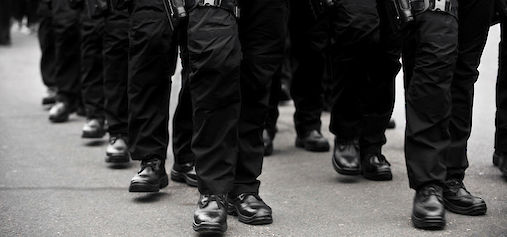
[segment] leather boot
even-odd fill
[[[392,180],[392,175],[390,163],[386,159],[384,155],[380,154],[367,154],[362,157],[361,162],[362,173],[365,178],[372,180],[379,181],[383,181]]]
[[[215,233],[219,234],[224,233],[227,229],[227,224],[226,195],[200,195],[200,197],[197,210],[194,212],[194,216],[193,227],[194,231],[205,234],[210,233]]]
[[[325,152],[329,151],[330,147],[328,140],[318,131],[316,130],[312,130],[302,137],[297,137],[296,139],[295,146],[301,148],[302,148],[308,151],[317,152]]]
[[[335,139],[334,152],[333,150],[332,163],[334,168],[339,174],[346,175],[358,175],[361,173],[360,160],[360,155],[359,144],[357,140],[344,141],[340,141],[337,139]]]
[[[126,138],[120,135],[113,135],[115,136],[110,136],[109,141],[109,143],[106,149],[106,160],[104,160],[108,163],[125,163],[130,161],[128,150],[128,148]]]
[[[467,190],[464,185],[462,181],[457,179],[450,179],[445,182],[443,194],[443,198],[446,209],[452,212],[464,215],[476,216],[477,215],[483,215],[487,212],[487,207],[485,202],[482,198],[471,195]]]
[[[58,102],[53,105],[49,111],[49,120],[54,123],[58,123],[65,122],[68,120],[70,115],[73,111],[73,110],[69,104],[65,102]]]
[[[171,171],[171,180],[178,182],[185,183],[190,186],[193,187],[197,187],[197,177],[194,164],[192,163],[181,164],[177,164],[175,163]]]
[[[445,218],[445,209],[443,204],[442,195],[442,189],[440,186],[432,184],[424,186],[417,191],[414,200],[413,205],[412,220],[414,227],[422,229],[443,229],[446,223]]]
[[[87,121],[83,127],[82,132],[82,138],[86,138],[95,139],[102,138],[106,133],[105,124],[104,119],[100,119],[95,118],[87,120]]]
[[[168,177],[166,173],[164,165],[165,161],[158,159],[151,159],[149,160],[143,160],[141,163],[141,168],[137,175],[132,178],[129,189],[129,192],[157,192],[168,185]]]
[[[258,225],[269,224],[273,222],[272,213],[271,208],[256,194],[248,193],[244,193],[237,196],[228,198],[228,213],[231,215],[238,216],[238,220],[243,223],[253,225]]]

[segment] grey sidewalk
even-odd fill
[[[45,90],[41,82],[38,65],[40,55],[36,37],[13,32],[13,47],[0,49],[0,236],[192,236],[192,216],[198,197],[197,190],[182,184],[170,182],[169,187],[156,194],[128,194],[128,183],[138,169],[138,162],[122,169],[108,167],[104,161],[106,139],[93,142],[81,139],[80,134],[84,119],[73,115],[68,123],[50,124],[40,102]],[[507,236],[507,182],[491,164],[493,149],[495,99],[494,91],[496,78],[499,30],[496,26],[491,32],[480,70],[481,74],[476,89],[474,128],[469,144],[470,167],[465,180],[468,189],[484,198],[488,205],[488,214],[482,217],[468,217],[447,213],[447,229],[435,232],[415,230],[411,225],[410,216],[413,193],[408,187],[403,151],[404,118],[403,87],[401,77],[397,80],[397,99],[394,117],[399,127],[387,132],[388,142],[383,150],[393,167],[393,182],[373,182],[360,177],[347,177],[338,175],[331,166],[331,153],[309,153],[294,147],[295,133],[292,123],[293,107],[289,105],[282,107],[274,154],[265,159],[262,177],[261,196],[274,210],[274,224],[265,226],[246,226],[230,216],[227,236]],[[172,110],[176,101],[180,79],[175,75],[173,81]],[[329,139],[333,138],[328,131],[329,115],[323,114],[323,130]],[[169,156],[167,167],[172,166],[172,156]]]

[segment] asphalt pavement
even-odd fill
[[[138,161],[124,167],[109,166],[104,161],[107,139],[85,140],[80,137],[85,118],[72,115],[69,122],[61,124],[50,124],[47,113],[41,106],[41,99],[45,92],[38,67],[40,52],[36,37],[13,31],[13,46],[0,48],[0,236],[195,236],[190,223],[198,198],[197,189],[171,181],[168,187],[155,194],[128,193],[129,181],[139,168]],[[486,200],[489,209],[486,216],[470,217],[447,213],[447,227],[441,231],[423,231],[412,228],[410,217],[414,192],[409,189],[403,152],[404,116],[403,82],[400,74],[397,80],[397,95],[394,116],[398,127],[387,132],[388,141],[383,150],[393,168],[393,180],[388,182],[373,182],[360,177],[348,177],[337,174],[331,166],[331,152],[311,153],[294,147],[295,133],[292,120],[293,107],[290,103],[281,107],[274,154],[264,159],[264,169],[261,178],[261,196],[274,210],[274,223],[266,226],[249,226],[238,222],[234,216],[228,219],[229,228],[226,236],[507,236],[507,181],[491,163],[494,138],[495,92],[499,35],[499,27],[493,27],[480,67],[481,75],[477,84],[474,112],[474,125],[468,151],[470,164],[465,181],[468,189]],[[173,89],[171,107],[173,113],[180,84],[180,76],[173,76]],[[323,113],[323,134],[332,141],[333,137],[328,131],[329,114]],[[170,149],[166,169],[172,167],[172,153]]]

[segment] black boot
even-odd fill
[[[226,195],[200,195],[200,197],[197,210],[194,213],[194,218],[193,227],[194,231],[201,233],[215,233],[219,234],[224,233],[227,229],[227,220],[226,199]]]
[[[359,145],[357,140],[344,141],[340,141],[337,139],[335,139],[334,152],[333,150],[332,163],[334,168],[339,174],[348,175],[358,175],[361,173],[360,160],[360,154]]]
[[[392,180],[392,174],[390,164],[386,159],[384,155],[380,154],[367,154],[362,156],[361,163],[362,173],[364,177],[371,180],[380,181]]]
[[[168,177],[166,173],[164,165],[165,161],[158,159],[151,159],[149,160],[143,160],[141,163],[141,168],[137,175],[132,178],[129,189],[129,192],[157,192],[168,185]]]
[[[478,215],[483,215],[487,212],[487,207],[485,202],[482,198],[471,195],[466,189],[462,181],[457,179],[450,179],[445,182],[443,194],[444,203],[447,210],[458,214],[475,216]]]
[[[51,106],[55,104],[56,102],[56,89],[51,87],[47,88],[47,94],[46,96],[42,98],[42,105],[45,106]]]
[[[271,208],[256,194],[248,193],[244,193],[234,197],[229,197],[228,202],[228,214],[238,216],[238,220],[243,223],[253,225],[271,224],[273,221]]]
[[[302,137],[297,136],[295,146],[301,148],[303,148],[308,151],[317,152],[325,152],[329,151],[330,147],[328,140],[318,131],[316,130],[312,130],[306,134]]]
[[[65,122],[69,119],[70,114],[76,110],[69,103],[65,102],[56,102],[51,108],[49,112],[49,120],[54,123],[58,123]]]
[[[426,185],[419,189],[416,193],[413,204],[412,220],[414,227],[422,229],[443,229],[446,223],[445,218],[445,209],[443,204],[442,195],[442,188],[437,185]]]
[[[93,119],[88,119],[84,126],[83,125],[82,134],[82,138],[98,139],[103,137],[106,133],[105,123],[104,119],[92,118]]]
[[[127,137],[123,135],[110,135],[109,142],[109,143],[106,149],[106,157],[105,161],[108,163],[128,163],[130,160],[127,143]]]
[[[387,129],[394,129],[396,127],[396,123],[395,123],[394,119],[390,119],[389,123],[388,121]]]
[[[181,164],[177,164],[175,163],[171,171],[171,180],[178,182],[185,183],[190,186],[195,187],[197,187],[197,177],[194,164],[192,163]]]

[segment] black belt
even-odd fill
[[[236,0],[196,0],[196,6],[205,7],[215,7],[224,9],[230,12],[236,16],[238,19],[240,15],[240,10],[239,8]]]

